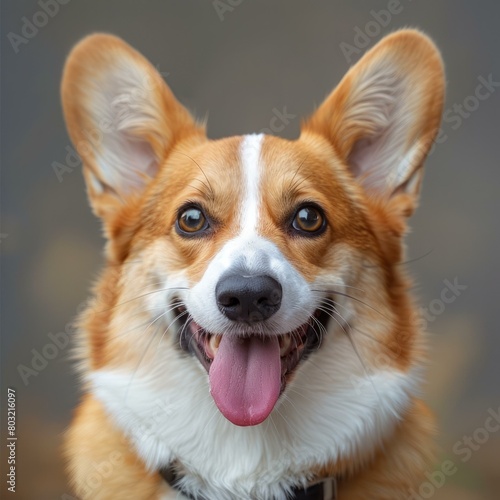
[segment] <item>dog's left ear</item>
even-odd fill
[[[303,126],[303,132],[311,132],[326,137],[349,170],[363,187],[369,196],[379,198],[390,204],[392,212],[396,209],[403,216],[410,216],[417,204],[423,170],[422,166],[438,130],[440,122],[444,98],[444,72],[439,52],[429,38],[416,30],[403,30],[386,37],[353,66],[337,87]]]

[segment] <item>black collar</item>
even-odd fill
[[[294,487],[288,500],[337,500],[336,486],[336,482],[335,478],[327,478],[327,479],[316,481],[311,484],[306,488],[298,487]],[[184,491],[180,488],[178,483],[181,478],[178,474],[173,464],[171,464],[164,468],[160,469],[159,473],[170,486],[178,491],[191,500],[204,500],[204,497],[194,497]]]

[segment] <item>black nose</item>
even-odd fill
[[[235,321],[250,323],[266,320],[279,310],[281,305],[282,293],[282,287],[276,280],[268,276],[261,276],[247,277],[240,275],[231,275],[221,278],[216,287],[215,293],[218,306],[222,313],[228,318]]]

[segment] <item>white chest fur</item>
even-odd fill
[[[311,466],[349,456],[370,454],[384,436],[390,432],[417,387],[418,376],[394,371],[365,372],[348,339],[338,336],[326,338],[320,350],[302,364],[269,418],[260,425],[252,427],[237,427],[225,419],[216,407],[209,392],[208,379],[195,359],[182,356],[174,349],[165,349],[157,353],[153,364],[136,371],[102,370],[91,373],[89,377],[92,392],[102,403],[115,422],[128,434],[149,469],[157,470],[176,458],[187,468],[184,488],[193,493],[202,491],[207,498],[220,500],[236,498],[269,498],[284,499],[286,490],[296,484],[307,481]]]

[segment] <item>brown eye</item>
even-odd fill
[[[322,212],[318,208],[308,205],[310,206],[304,206],[298,210],[292,223],[293,228],[298,231],[304,233],[318,233],[324,229],[325,225],[325,219]]]
[[[196,233],[201,231],[207,228],[208,224],[205,216],[201,210],[195,207],[191,207],[182,211],[179,216],[177,220],[177,227],[180,233]]]

